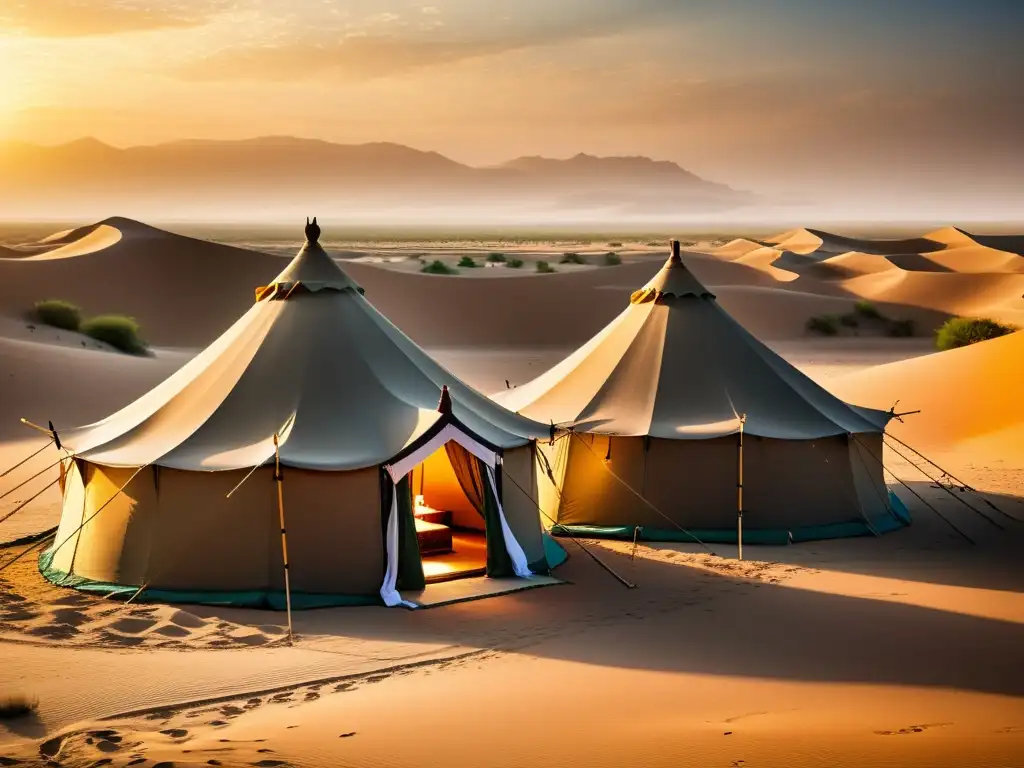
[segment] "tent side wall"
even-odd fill
[[[568,463],[569,446],[572,441],[572,436],[566,433],[557,438],[555,442],[536,441],[535,467],[534,471],[537,479],[537,503],[541,526],[545,530],[549,530],[559,519],[562,495]]]
[[[710,541],[736,541],[738,437],[730,436],[705,440],[669,440],[656,438],[579,435],[571,439],[558,522],[573,531],[632,537],[637,526],[645,538],[689,540],[682,528]],[[857,445],[844,435],[803,442],[746,436],[744,443],[744,541],[782,544],[793,540],[869,534],[875,518],[893,519],[880,471],[856,470],[860,463]],[[651,503],[647,505],[611,473],[618,476]],[[880,446],[881,435],[863,436]]]
[[[45,555],[44,574],[63,583],[132,587],[147,586],[147,593],[163,593],[163,599],[204,602],[204,592],[218,593],[217,603],[253,603],[253,594],[283,591],[283,571],[276,489],[272,468],[259,469],[227,499],[226,495],[247,475],[247,471],[193,472],[151,467],[143,470],[115,497],[116,491],[135,470],[103,467],[79,461],[84,474],[68,472],[62,519],[54,547]],[[292,591],[311,595],[376,596],[384,570],[377,467],[351,472],[327,473],[284,468],[284,496]],[[88,520],[76,538],[68,535],[82,522]]]
[[[505,451],[503,456],[501,489],[502,504],[509,527],[525,553],[527,561],[533,571],[546,572],[548,568],[541,528],[537,511],[538,481],[533,444],[528,444]]]

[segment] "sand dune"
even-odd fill
[[[743,238],[735,239],[724,245],[714,248],[711,252],[718,257],[732,260],[748,254],[754,251],[764,248],[765,244],[752,240]]]
[[[800,228],[767,238],[767,242],[777,245],[781,249],[801,254],[838,254],[855,251],[877,255],[883,255],[907,253],[924,253],[940,249],[942,245],[926,237],[919,238],[886,240],[882,239],[851,238],[816,229]]]
[[[134,227],[123,225],[119,228],[108,224],[99,224],[91,228],[79,237],[46,251],[27,257],[32,260],[68,258],[90,254],[102,250],[110,248],[126,237],[138,239],[145,237],[145,231]]]
[[[1024,331],[1013,334],[967,347],[877,367],[836,379],[830,386],[839,395],[852,402],[876,408],[888,408],[899,398],[899,410],[922,410],[920,414],[906,417],[904,424],[890,423],[890,432],[917,446],[946,448],[962,443],[973,444],[972,452],[980,450],[1002,462],[1024,462],[1024,399],[1021,395],[1024,378]]]
[[[145,337],[150,343],[192,347],[204,345],[217,336],[252,303],[255,288],[273,277],[283,262],[277,257],[185,237],[116,217],[91,226],[59,234],[49,241],[56,249],[28,258],[0,262],[0,313],[20,317],[38,300],[53,298],[67,299],[81,306],[86,314],[125,314],[139,319]]]
[[[950,315],[988,317],[1012,324],[1024,324],[1024,275],[908,272],[901,270],[892,270],[858,277],[842,282],[841,287],[853,295],[875,301],[930,309]]]

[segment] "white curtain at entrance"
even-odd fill
[[[495,466],[498,460],[497,455],[457,429],[454,425],[447,425],[440,433],[414,453],[394,465],[385,466],[393,485],[391,502],[386,533],[387,560],[384,580],[379,592],[386,606],[392,607],[398,605],[415,608],[414,604],[402,599],[397,587],[399,547],[398,492],[397,484],[405,474],[450,440],[454,440],[475,456],[483,461],[487,467],[488,480],[498,508],[503,538],[517,577],[526,578],[533,575],[529,568],[525,553],[509,526],[497,490],[495,475]]]
[[[392,497],[386,533],[387,562],[384,580],[380,590],[380,594],[386,606],[391,607],[400,605],[410,608],[417,608],[415,604],[403,600],[397,589],[399,538],[399,529],[397,506],[397,485],[392,476]],[[392,470],[388,466],[389,476]]]

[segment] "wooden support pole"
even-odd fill
[[[289,644],[293,643],[293,632],[290,587],[289,565],[287,552],[286,531],[283,497],[283,477],[281,472],[279,448],[279,437],[276,432],[274,436],[275,456],[275,474],[274,478],[276,483],[280,526],[286,600],[286,604]]]
[[[746,417],[744,413],[740,418],[740,426],[738,443],[737,490],[737,510],[738,560],[743,561],[743,462],[744,428]]]

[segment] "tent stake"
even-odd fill
[[[743,531],[743,465],[744,427],[746,418],[746,414],[740,415],[740,424],[738,444],[738,465],[737,488],[737,528],[738,560],[743,561],[743,543],[742,539]]]
[[[277,489],[277,495],[280,525],[282,552],[284,575],[289,644],[293,644],[294,639],[293,634],[290,587],[289,565],[287,552],[285,519],[283,499],[283,478],[280,466],[279,437],[276,431],[274,435],[275,459],[275,478]]]

